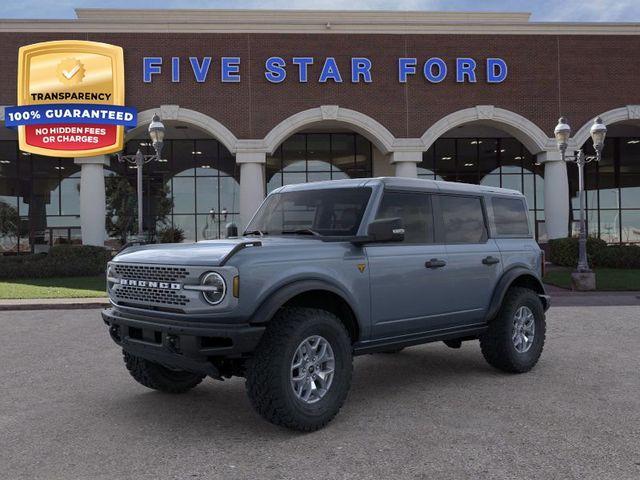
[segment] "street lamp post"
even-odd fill
[[[144,155],[139,148],[135,155],[127,155],[117,154],[118,161],[122,162],[126,162],[134,165],[137,170],[137,189],[138,223],[138,235],[143,235],[143,188],[142,175],[143,165],[155,160],[161,160],[161,154],[165,132],[165,127],[158,115],[154,114],[152,121],[148,128],[148,131],[155,153],[151,155]]]
[[[592,281],[583,289],[591,289],[595,288],[595,279],[589,267],[586,247],[587,237],[585,211],[586,207],[584,183],[584,169],[585,165],[593,161],[599,162],[600,161],[607,129],[600,117],[596,118],[590,130],[591,137],[596,155],[586,155],[581,148],[572,155],[567,155],[566,151],[571,132],[571,129],[564,117],[561,117],[554,131],[557,144],[562,156],[562,161],[571,161],[577,164],[578,170],[579,202],[580,206],[579,233],[579,255],[577,267],[574,277],[582,275],[591,277]]]

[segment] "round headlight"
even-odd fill
[[[201,284],[203,287],[207,287],[207,289],[202,291],[204,297],[207,302],[213,305],[217,305],[223,300],[226,293],[226,285],[222,276],[215,272],[209,272],[202,277]]]
[[[109,265],[107,269],[106,278],[107,276],[107,283],[108,291],[109,289],[110,291],[114,284],[115,274],[115,269],[113,265]]]

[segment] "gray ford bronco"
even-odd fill
[[[195,387],[207,376],[217,379],[245,376],[247,393],[254,408],[269,422],[306,432],[323,427],[336,415],[345,400],[351,383],[353,355],[399,351],[408,346],[437,341],[458,349],[462,342],[479,340],[482,353],[489,364],[505,372],[520,373],[530,370],[540,358],[545,338],[545,312],[550,304],[542,283],[543,254],[534,239],[528,221],[526,199],[517,191],[467,184],[400,178],[380,178],[331,181],[280,187],[267,196],[241,237],[187,244],[134,246],[121,251],[108,266],[107,285],[112,306],[101,313],[113,340],[122,348],[127,369],[136,381],[149,388],[172,393],[183,393]]]

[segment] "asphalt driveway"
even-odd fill
[[[549,312],[547,343],[541,362],[530,374],[514,376],[493,371],[483,360],[476,341],[454,351],[441,344],[414,347],[396,355],[372,355],[356,358],[352,391],[343,410],[325,430],[310,434],[295,433],[267,424],[253,412],[246,397],[242,378],[221,383],[209,380],[186,396],[171,396],[147,390],[131,380],[101,321],[98,310],[0,312],[0,478],[13,479],[198,479],[314,479],[541,478],[640,479],[640,306],[617,307],[555,307]]]

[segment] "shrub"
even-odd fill
[[[91,246],[63,245],[52,246],[48,254],[43,253],[20,256],[0,257],[0,278],[10,279],[15,278],[34,278],[57,277],[86,276],[93,276],[105,273],[107,263],[111,258],[111,252],[103,247]]]
[[[158,243],[179,243],[183,242],[185,238],[184,234],[184,230],[178,227],[168,227],[161,230],[157,232],[157,239]]]
[[[590,266],[595,267],[620,268],[640,268],[640,247],[635,245],[609,245],[604,241],[600,239],[592,237],[588,237],[587,242],[587,255]],[[551,239],[549,243],[550,251],[549,260],[556,265],[573,267],[577,265],[578,257],[578,238]]]

